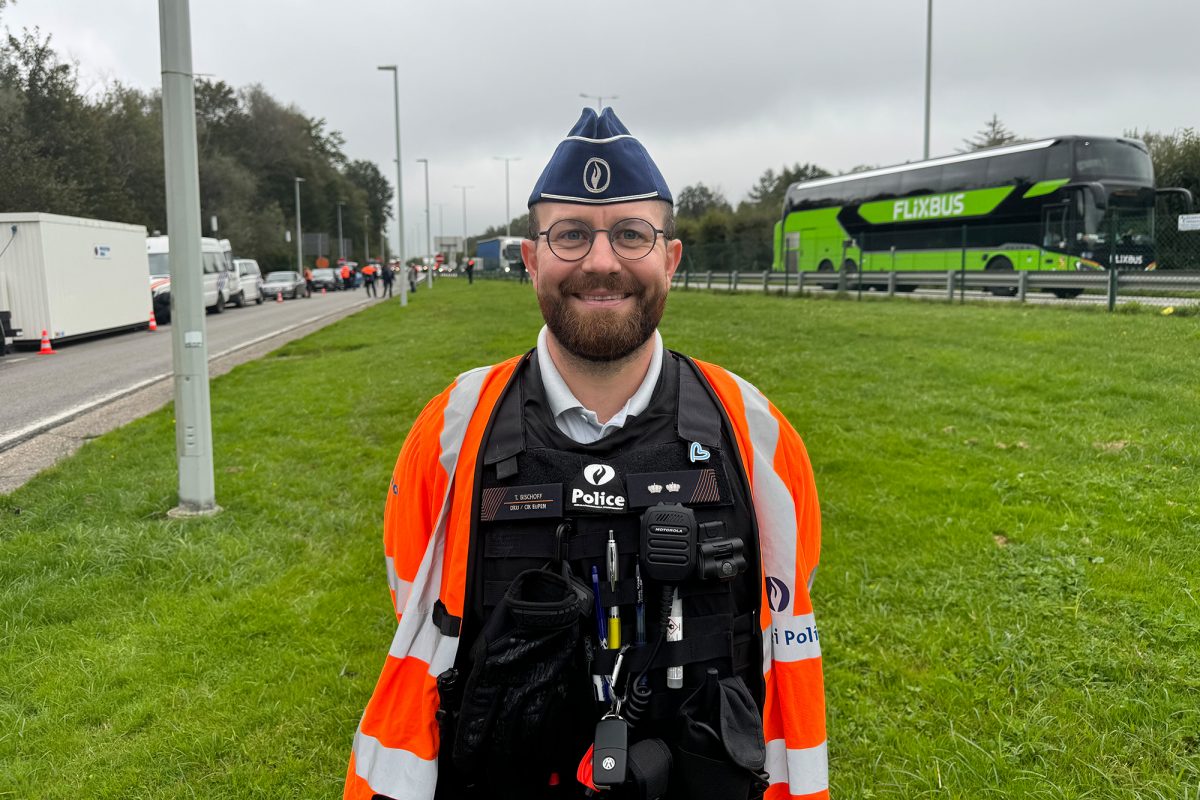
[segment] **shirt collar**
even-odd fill
[[[543,326],[538,336],[537,345],[539,371],[551,411],[556,418],[569,411],[581,409],[594,415],[594,411],[585,408],[568,387],[553,361],[547,343],[549,333],[547,326]],[[639,387],[615,416],[603,426],[622,425],[627,417],[642,413],[648,407],[661,370],[664,350],[660,334],[655,330],[652,357],[647,373]]]

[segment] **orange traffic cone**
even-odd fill
[[[282,293],[283,292],[279,291],[277,293],[276,301],[277,303],[281,303],[283,302]]]
[[[47,331],[43,328],[42,333],[39,355],[44,355],[55,354],[55,352],[51,346]]]
[[[321,290],[322,297],[326,295],[326,287],[323,286]]]
[[[154,332],[158,330],[156,319],[153,308],[151,308],[149,321],[149,325],[148,330]]]

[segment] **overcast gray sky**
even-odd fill
[[[579,93],[618,95],[612,104],[631,131],[647,145],[674,191],[699,181],[719,188],[736,203],[766,168],[808,160],[836,172],[861,164],[891,164],[922,157],[926,0],[800,0],[740,3],[711,0],[615,0],[591,5],[558,0],[192,0],[194,68],[239,87],[254,83],[344,133],[349,157],[371,159],[393,176],[394,145],[391,74],[376,71],[377,64],[401,65],[400,95],[406,229],[411,238],[424,217],[423,167],[414,159],[429,158],[433,235],[462,233],[461,185],[467,185],[468,227],[472,233],[505,220],[504,165],[495,156],[520,157],[511,164],[511,212],[519,215],[538,173],[585,103]],[[1011,130],[1027,138],[1072,133],[1118,135],[1130,128],[1167,131],[1199,125],[1200,3],[1190,0],[934,0],[932,155],[951,153],[996,113]],[[156,0],[19,0],[0,14],[0,21],[12,30],[39,26],[60,54],[79,62],[85,87],[98,91],[111,79],[148,89],[159,84],[158,12]]]

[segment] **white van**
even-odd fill
[[[233,255],[230,240],[220,238],[219,242],[225,267],[229,274],[226,294],[230,302],[240,308],[244,307],[247,299]]]
[[[201,257],[203,302],[207,310],[213,313],[222,313],[230,299],[230,277],[236,275],[231,263],[227,269],[224,254],[217,239],[205,237],[201,239]],[[146,240],[152,300],[156,321],[170,322],[171,310],[170,271],[169,262],[169,236],[150,236]]]
[[[240,282],[242,294],[245,300],[253,299],[256,304],[262,304],[264,300],[262,289],[263,280],[260,269],[255,259],[234,259]]]

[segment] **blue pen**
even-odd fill
[[[602,607],[600,596],[600,585],[598,567],[594,564],[591,569],[591,577],[593,585],[594,595],[594,609],[597,623],[598,639],[600,649],[607,649],[606,622]]]
[[[603,650],[609,648],[606,636],[606,622],[600,598],[600,585],[598,567],[594,564],[591,569],[591,576],[594,594],[594,609],[597,626],[599,649]],[[608,681],[596,674],[593,679],[597,685],[598,695],[602,694],[605,701],[609,700]]]

